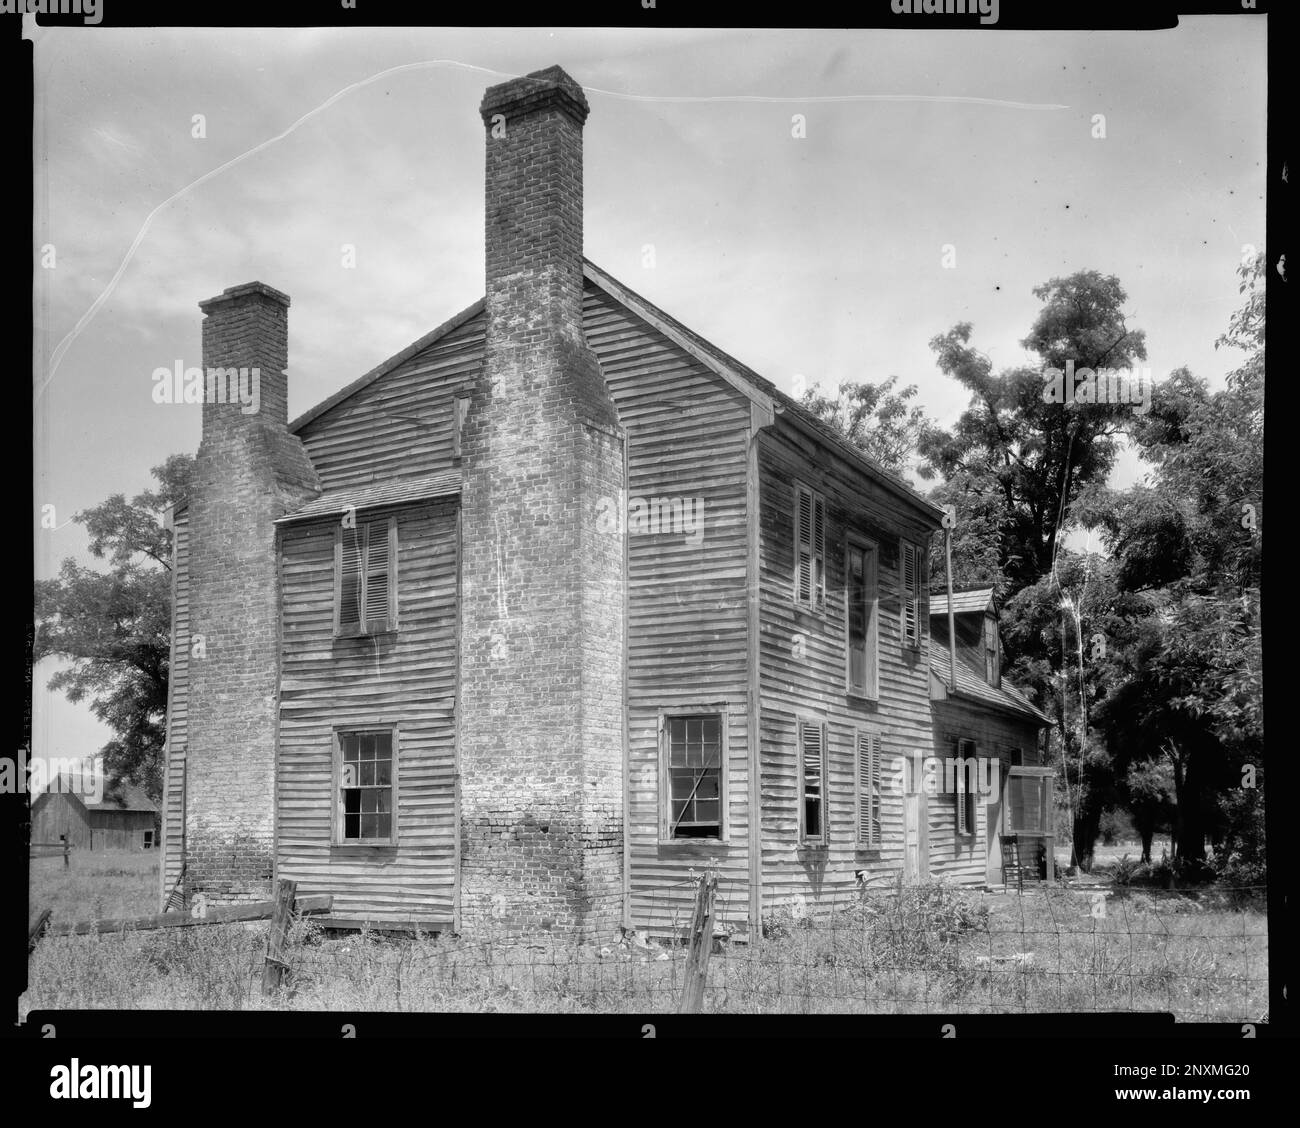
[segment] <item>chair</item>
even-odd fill
[[[1021,858],[1021,843],[1018,835],[1000,835],[1002,877],[1005,886],[1009,889],[1013,879],[1019,892],[1023,892],[1023,887],[1026,871],[1032,863]]]

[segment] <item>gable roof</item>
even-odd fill
[[[953,593],[953,613],[958,614],[977,612],[983,614],[995,609],[994,588],[982,588],[969,591]],[[930,599],[930,616],[948,615],[948,598],[946,594],[932,595]]]
[[[942,699],[952,696],[1033,720],[1040,725],[1052,725],[1052,719],[1036,707],[1022,691],[1003,680],[998,687],[990,685],[980,673],[959,657],[957,664],[956,691],[949,689],[950,654],[945,646],[935,646],[932,642],[930,650],[930,667],[932,678],[932,698]]]
[[[918,512],[934,529],[939,527],[943,511],[899,476],[886,469],[823,421],[760,375],[680,323],[585,258],[582,271],[586,280],[664,335],[668,339],[745,396],[770,423],[777,413],[788,417],[795,426],[832,449]],[[479,300],[291,422],[288,429],[295,433],[485,310],[485,298]]]

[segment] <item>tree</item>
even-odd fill
[[[951,430],[929,427],[921,437],[921,452],[927,463],[926,471],[950,482],[960,473],[979,486],[980,493],[1000,492],[1000,565],[1014,591],[1028,585],[1051,570],[1060,539],[1070,523],[1070,503],[1078,490],[1092,481],[1104,482],[1117,456],[1116,436],[1132,428],[1135,417],[1129,404],[1049,402],[1045,394],[1047,368],[1065,369],[1068,361],[1077,369],[1127,368],[1146,357],[1143,331],[1127,328],[1122,308],[1127,296],[1116,278],[1082,270],[1066,278],[1055,278],[1032,291],[1044,304],[1021,346],[1039,355],[1041,366],[1011,368],[994,375],[992,362],[971,345],[972,325],[962,322],[930,341],[941,370],[971,390],[971,403]]]
[[[908,461],[914,455],[921,437],[930,425],[922,409],[908,402],[918,393],[915,384],[895,391],[898,378],[892,375],[881,384],[841,382],[835,397],[826,397],[815,387],[805,392],[800,402],[806,408],[835,429],[888,471],[900,476],[906,470]]]
[[[65,558],[57,578],[36,583],[36,630],[34,661],[50,655],[72,663],[51,678],[49,688],[63,691],[74,704],[89,697],[93,714],[112,729],[115,735],[101,750],[106,771],[142,786],[155,801],[161,797],[171,624],[171,534],[161,521],[164,511],[187,495],[193,457],[176,454],[151,471],[159,487],[140,493],[128,502],[121,493],[73,518],[89,531],[91,555],[111,565],[104,573]]]

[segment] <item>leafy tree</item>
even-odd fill
[[[922,409],[909,403],[917,393],[916,385],[911,385],[895,391],[898,378],[892,375],[881,384],[842,382],[834,397],[824,396],[817,387],[807,390],[801,399],[801,404],[837,430],[879,464],[894,474],[901,475],[917,448],[920,438],[930,425]]]
[[[128,502],[121,493],[74,517],[89,531],[91,555],[109,563],[108,571],[97,571],[65,558],[57,578],[38,582],[35,593],[37,628],[33,660],[51,656],[71,661],[69,666],[52,676],[49,687],[64,692],[73,703],[89,698],[93,714],[112,729],[115,735],[101,750],[106,771],[143,786],[155,801],[161,796],[171,623],[171,535],[161,520],[164,511],[187,495],[193,458],[177,454],[152,470],[158,488],[141,492]]]

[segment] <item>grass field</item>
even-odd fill
[[[1243,905],[1218,894],[1117,889],[1101,899],[1095,889],[1037,888],[1022,895],[980,894],[936,885],[873,895],[852,910],[805,921],[778,914],[768,936],[754,947],[722,945],[710,962],[705,1011],[733,1013],[890,1013],[1168,1010],[1184,1021],[1262,1021],[1267,1007],[1267,921],[1257,901]],[[308,921],[296,924],[291,949],[292,989],[268,1001],[260,993],[266,922],[76,937],[44,937],[31,959],[21,1010],[62,1008],[257,1009],[598,1013],[655,1013],[675,1009],[685,960],[681,947],[636,943],[596,945],[383,938],[369,933],[327,938]],[[56,921],[155,912],[156,855],[78,856],[66,875],[60,858],[32,865],[32,905],[53,907]]]

